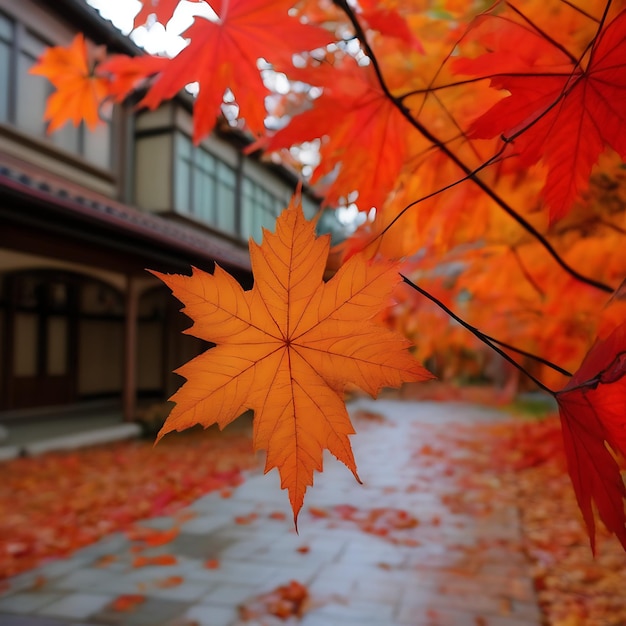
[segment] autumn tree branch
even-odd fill
[[[561,268],[577,280],[607,293],[613,293],[613,289],[608,285],[582,274],[565,262],[552,245],[537,229],[515,210],[484,181],[478,177],[474,170],[465,163],[456,153],[412,115],[410,110],[400,98],[396,98],[391,92],[387,84],[377,59],[358,20],[356,15],[346,0],[333,0],[334,4],[344,12],[354,29],[355,33],[371,63],[383,93],[402,115],[424,138],[443,152],[465,174],[465,178],[475,184],[507,214],[527,232],[536,239]]]
[[[538,379],[503,350],[500,346],[528,357],[542,363],[563,374],[571,376],[569,372],[547,360],[499,341],[482,332],[475,327],[464,320],[455,313],[441,301],[433,295],[413,282],[403,274],[400,275],[403,281],[410,287],[418,292],[432,302],[438,307],[472,334],[483,343],[498,354],[535,383],[540,388],[556,398],[556,392],[548,387]]]

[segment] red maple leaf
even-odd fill
[[[154,14],[158,22],[165,24],[169,21],[180,2],[180,0],[142,0],[142,8],[136,16],[134,21],[136,25],[142,25],[146,23],[150,15]],[[199,0],[190,0],[198,2]]]
[[[294,0],[231,0],[227,2],[211,2],[219,17],[217,22],[198,17],[184,35],[192,41],[163,70],[141,103],[154,109],[164,100],[172,97],[188,83],[199,81],[201,86],[195,103],[194,118],[194,140],[198,142],[211,131],[219,114],[225,90],[230,88],[234,94],[242,116],[253,132],[260,133],[264,128],[265,110],[264,99],[269,93],[263,83],[257,64],[259,57],[271,63],[291,64],[293,53],[319,48],[330,42],[332,35],[320,28],[302,23],[288,14]]]
[[[578,370],[564,389],[556,394],[559,408],[568,467],[578,502],[590,537],[592,549],[595,549],[595,524],[592,502],[596,505],[599,516],[609,531],[615,534],[626,550],[626,519],[623,500],[626,496],[626,491],[619,466],[611,450],[626,455],[626,353],[626,323],[622,323],[606,338],[596,342],[587,354]]]
[[[134,90],[150,77],[164,70],[169,62],[169,58],[147,55],[133,57],[120,54],[111,56],[105,61],[99,64],[97,72],[101,75],[110,75],[109,92],[118,102],[122,101]]]
[[[287,126],[270,137],[259,141],[254,147],[262,146],[265,150],[277,150],[324,136],[320,151],[320,163],[309,182],[314,184],[333,172],[333,180],[325,191],[326,204],[335,205],[350,192],[358,190],[358,203],[360,210],[368,211],[372,206],[380,207],[393,187],[406,160],[412,129],[393,103],[382,90],[372,66],[359,66],[353,58],[347,56],[335,65],[324,64],[291,72],[290,77],[308,82],[322,88],[323,92],[310,109],[294,117]],[[334,170],[339,162],[341,166],[335,176]]]
[[[493,87],[511,93],[474,121],[469,134],[477,138],[490,138],[501,134],[512,141],[524,167],[541,160],[546,164],[548,173],[543,192],[552,220],[559,219],[567,213],[578,193],[587,188],[591,169],[608,145],[626,159],[626,109],[623,104],[626,93],[626,12],[622,11],[616,18],[600,31],[591,44],[586,68],[552,45],[529,28],[498,17],[480,18],[494,20],[500,30],[499,37],[488,31],[478,37],[492,37],[488,44],[489,52],[473,60],[463,59],[454,62],[454,70],[459,73],[489,76]]]

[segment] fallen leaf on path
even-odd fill
[[[168,566],[177,564],[178,562],[177,558],[172,555],[158,555],[156,556],[137,556],[132,562],[132,567],[138,568],[148,566]]]
[[[156,547],[164,545],[176,538],[179,533],[179,527],[174,527],[167,530],[162,530],[146,527],[137,526],[127,532],[128,538],[133,541],[139,541],[144,547]]]
[[[127,532],[139,520],[159,516],[173,516],[175,523],[181,523],[195,512],[180,509],[206,493],[241,484],[243,479],[242,469],[258,469],[258,460],[252,449],[251,433],[245,429],[220,433],[216,429],[176,435],[154,448],[151,442],[138,440],[121,442],[66,452],[49,453],[35,457],[20,458],[0,463],[0,579],[15,575],[38,565],[42,560],[70,555],[73,551],[114,532]],[[135,547],[146,548],[147,544],[138,541]],[[100,566],[106,566],[106,560],[102,560]]]
[[[181,576],[171,576],[166,578],[154,581],[155,586],[162,589],[176,587],[180,585],[184,582],[184,578]]]
[[[117,597],[110,606],[114,611],[123,612],[129,612],[133,611],[146,600],[145,596],[137,594],[125,594]]]
[[[286,621],[291,617],[302,618],[308,607],[310,600],[308,588],[297,581],[293,580],[287,584],[280,586],[270,592],[257,596],[239,607],[240,618],[245,621],[260,620],[265,616],[274,616]]]

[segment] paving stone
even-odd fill
[[[204,515],[196,517],[184,523],[181,527],[181,535],[191,535],[196,537],[199,535],[206,535],[218,529],[230,526],[232,523],[232,516],[224,514],[218,513],[216,514]]]
[[[203,603],[197,604],[186,611],[183,616],[182,625],[186,621],[198,626],[230,626],[238,619],[238,612],[235,608],[220,606],[212,604]],[[171,626],[177,626],[175,623]]]
[[[30,616],[22,616],[0,613],[0,626],[68,626],[68,622],[64,620],[62,621],[55,619],[29,615]]]
[[[72,593],[48,605],[38,612],[49,616],[76,619],[84,619],[99,611],[113,599],[113,596],[100,594],[88,593]]]
[[[158,626],[171,623],[174,619],[183,617],[189,606],[188,602],[173,601],[160,598],[146,598],[145,601],[135,606],[132,610],[124,611],[115,610],[112,604],[107,605],[100,611],[90,617],[91,622],[108,626]]]
[[[58,592],[50,592],[39,591],[35,592],[20,592],[4,598],[0,599],[0,612],[4,611],[8,612],[21,614],[34,612],[39,609],[61,598],[62,594]]]
[[[57,559],[46,564],[39,569],[39,573],[48,581],[68,575],[75,570],[83,568],[89,564],[91,559],[87,557],[74,554],[65,559]]]
[[[232,545],[237,543],[239,538],[228,533],[216,531],[215,532],[207,531],[207,534],[190,534],[186,532],[180,534],[167,546],[171,548],[173,553],[183,555],[189,557],[203,560],[221,557],[224,551]]]
[[[233,584],[218,584],[207,594],[202,598],[202,602],[206,604],[221,606],[236,606],[248,600],[261,593],[259,584],[254,585],[246,584],[239,585]]]
[[[358,620],[363,624],[387,624],[393,620],[393,614],[394,608],[393,604],[386,604],[362,601],[351,597],[346,604],[330,603],[325,605],[315,612],[320,616],[324,616],[330,619]]]
[[[87,568],[82,568],[78,569],[74,569],[71,573],[50,582],[51,587],[56,590],[90,590],[95,589],[108,591],[111,587],[111,584],[118,580],[117,576],[112,572],[105,569]]]

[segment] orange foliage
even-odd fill
[[[43,54],[37,64],[31,68],[31,73],[46,76],[53,84],[56,90],[48,99],[44,118],[49,121],[48,132],[52,132],[63,126],[69,119],[76,127],[82,120],[90,128],[95,127],[99,120],[100,107],[109,93],[109,79],[94,75],[92,66],[97,57],[105,54],[103,49],[99,51],[89,47],[82,34],[78,34],[69,47],[65,48],[60,46],[47,49]]]

